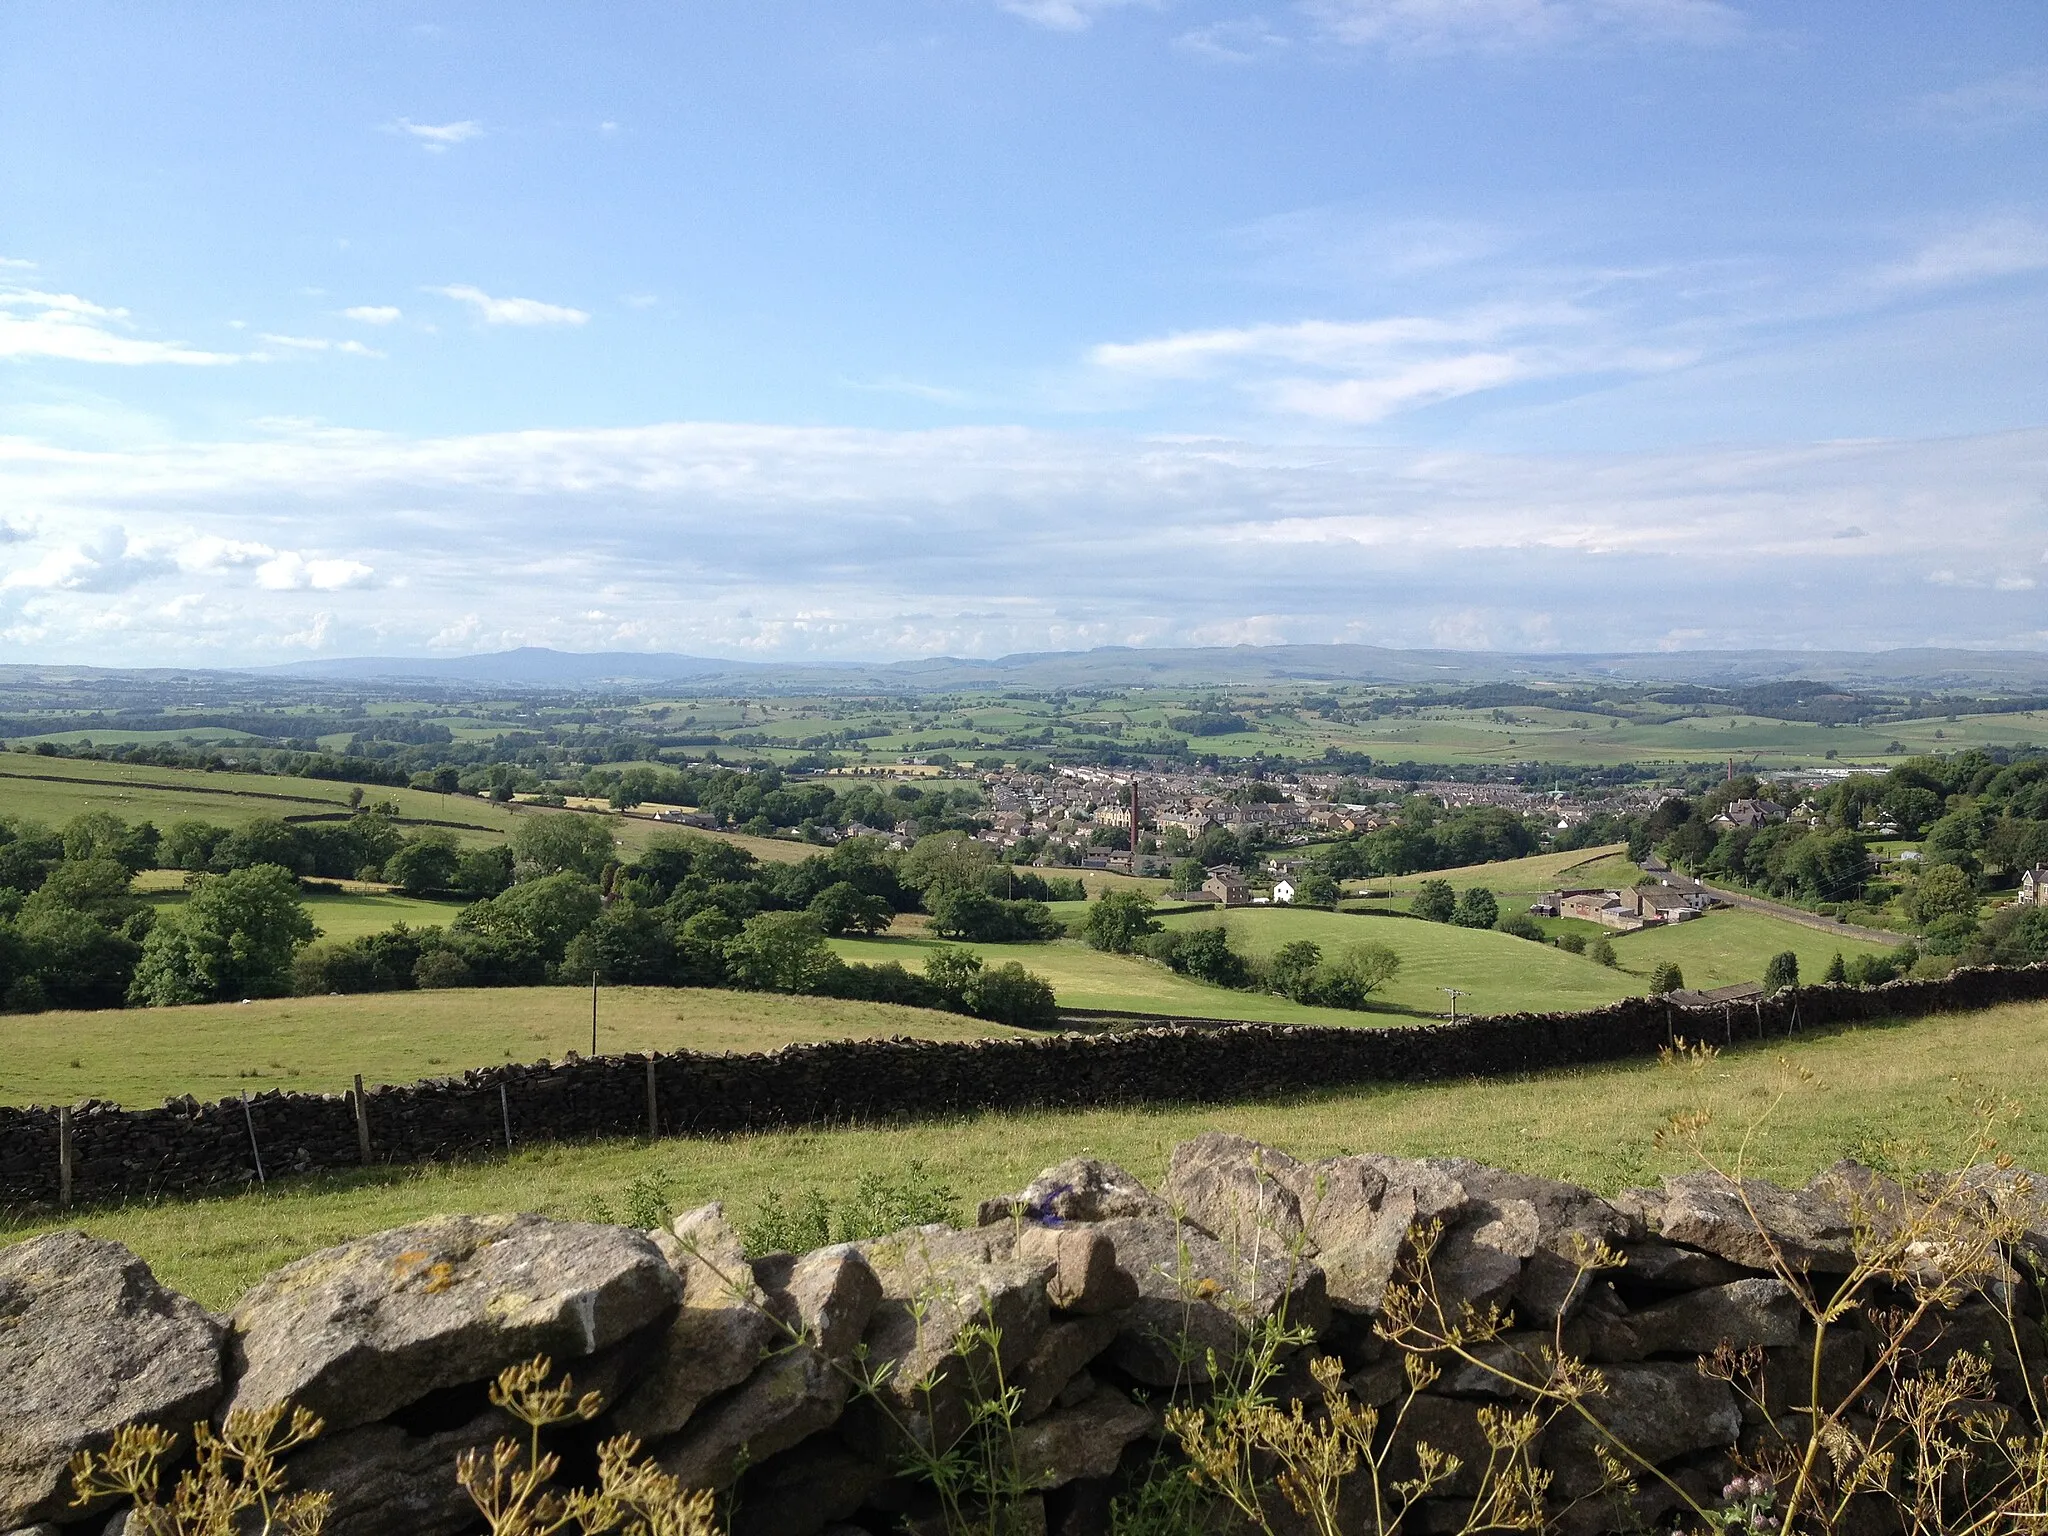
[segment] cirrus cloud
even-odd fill
[[[440,124],[418,123],[401,117],[391,127],[394,132],[410,137],[431,153],[442,153],[452,147],[483,136],[482,124],[472,120],[454,121]]]
[[[483,324],[497,326],[582,325],[591,318],[587,311],[526,298],[495,298],[474,285],[458,284],[425,289],[470,306]]]

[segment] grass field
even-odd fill
[[[1367,883],[1374,889],[1411,891],[1428,880],[1445,880],[1459,888],[1481,884],[1499,893],[1555,890],[1569,869],[1569,884],[1591,883],[1611,878],[1624,869],[1630,882],[1641,872],[1625,860],[1625,843],[1536,855],[1523,858],[1399,876],[1376,877]]]
[[[1179,1014],[1191,1017],[1347,1026],[1400,1022],[1398,1017],[1301,1006],[1281,997],[1234,991],[1180,976],[1146,958],[1101,953],[1075,939],[1038,944],[964,944],[949,946],[972,950],[991,966],[1013,960],[1052,983],[1061,1007]],[[942,942],[929,938],[893,935],[874,939],[838,939],[827,941],[843,958],[870,963],[898,962],[913,972],[920,971],[928,954]]]
[[[130,821],[152,820],[161,828],[178,819],[193,818],[234,826],[261,818],[346,812],[351,785],[332,781],[226,772],[219,773],[0,752],[0,813],[60,825],[85,811],[108,810]],[[495,842],[510,832],[513,814],[488,800],[400,788],[363,785],[366,801],[394,801],[403,820],[451,824],[465,843]]]
[[[370,1083],[401,1083],[507,1060],[532,1061],[590,1049],[590,993],[586,988],[459,989],[267,1000],[238,1004],[0,1016],[0,1103],[69,1103],[88,1096],[142,1107],[185,1092],[205,1100],[277,1087],[303,1091],[341,1091],[358,1072]],[[754,1051],[802,1041],[901,1035],[947,1040],[1017,1032],[949,1013],[836,1000],[716,989],[604,988],[599,997],[600,1049],[608,1054],[651,1050]]]
[[[1642,981],[1557,949],[1490,930],[1474,930],[1404,918],[1338,914],[1304,909],[1234,908],[1224,919],[1236,949],[1264,957],[1291,940],[1309,939],[1331,953],[1350,943],[1373,942],[1390,946],[1403,960],[1398,976],[1376,997],[1390,1007],[1426,1014],[1444,1014],[1450,1001],[1440,988],[1453,986],[1468,994],[1457,1001],[1461,1014],[1592,1008],[1645,989]],[[1167,927],[1201,926],[1219,921],[1212,913],[1165,918]],[[1392,1022],[1372,1014],[1343,1014],[1352,1023]]]
[[[1837,951],[1847,960],[1860,954],[1883,953],[1887,947],[1837,936],[1752,911],[1723,908],[1686,923],[1610,936],[1620,965],[1645,976],[1666,959],[1679,964],[1689,988],[1711,988],[1734,982],[1760,981],[1771,956],[1789,950],[1798,956],[1801,979],[1817,983]]]
[[[446,927],[467,903],[460,900],[433,900],[370,889],[336,893],[314,892],[302,896],[305,907],[325,939],[345,941],[386,930],[401,922],[411,927]],[[183,871],[146,871],[136,884],[156,906],[169,907],[184,902]]]
[[[2025,1005],[1844,1031],[1726,1053],[1699,1075],[1645,1062],[1525,1078],[1343,1090],[1240,1105],[988,1115],[956,1120],[755,1135],[719,1140],[622,1141],[583,1147],[542,1148],[480,1163],[322,1177],[282,1183],[269,1192],[95,1211],[0,1228],[0,1243],[63,1224],[126,1243],[152,1263],[165,1281],[220,1309],[259,1275],[319,1247],[440,1212],[533,1210],[565,1218],[587,1218],[597,1198],[616,1208],[635,1179],[658,1184],[678,1209],[719,1197],[743,1224],[771,1191],[788,1198],[809,1186],[844,1195],[862,1173],[921,1159],[959,1195],[964,1216],[976,1198],[1017,1189],[1037,1170],[1082,1151],[1113,1159],[1155,1183],[1175,1142],[1217,1128],[1260,1138],[1305,1158],[1368,1150],[1414,1155],[1456,1155],[1585,1183],[1605,1192],[1691,1167],[1689,1156],[1654,1139],[1673,1114],[1713,1107],[1724,1138],[1761,1112],[1787,1083],[1787,1063],[1813,1076],[1793,1086],[1752,1148],[1750,1166],[1765,1176],[1797,1182],[1846,1154],[1900,1170],[1944,1164],[1979,1083],[2028,1090],[2048,1041],[2048,1005]],[[2004,1140],[2023,1165],[2048,1168],[2048,1117],[2029,1104]]]

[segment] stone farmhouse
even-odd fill
[[[1698,916],[1712,900],[1703,893],[1656,887],[1624,890],[1589,888],[1560,890],[1547,894],[1529,908],[1536,915],[1574,918],[1625,931],[1689,920]]]
[[[2048,866],[2037,866],[2024,872],[2021,876],[2017,898],[2019,904],[2041,907],[2048,906]]]
[[[1210,868],[1201,889],[1226,906],[1248,905],[1251,899],[1250,889],[1241,871],[1234,865],[1221,865]]]

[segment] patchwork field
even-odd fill
[[[241,1004],[0,1016],[0,1103],[68,1103],[88,1096],[142,1107],[182,1093],[213,1100],[245,1090],[341,1091],[358,1072],[370,1083],[401,1083],[507,1060],[531,1061],[590,1050],[591,996],[587,988],[457,989],[253,1001]],[[599,994],[599,1045],[605,1054],[653,1050],[756,1051],[801,1041],[900,1035],[947,1040],[1017,1032],[954,1014],[886,1005],[721,990],[618,987]]]
[[[1242,1105],[991,1115],[947,1121],[698,1140],[634,1141],[532,1150],[498,1161],[305,1179],[231,1197],[84,1212],[0,1227],[0,1243],[63,1224],[129,1244],[169,1283],[220,1309],[260,1274],[319,1247],[440,1212],[530,1210],[583,1219],[600,1199],[618,1210],[631,1186],[663,1196],[677,1209],[719,1197],[743,1225],[772,1191],[789,1201],[810,1187],[843,1196],[863,1174],[920,1159],[959,1196],[963,1217],[978,1197],[1016,1189],[1041,1168],[1082,1151],[1113,1159],[1156,1182],[1174,1143],[1210,1128],[1255,1136],[1306,1158],[1369,1150],[1415,1155],[1457,1155],[1581,1182],[1607,1192],[1692,1166],[1686,1153],[1655,1139],[1674,1114],[1712,1107],[1723,1148],[1783,1091],[1786,1096],[1750,1148],[1750,1168],[1768,1177],[1798,1181],[1846,1154],[1899,1171],[1939,1165],[1952,1157],[1972,1099],[1985,1086],[2027,1094],[2048,1043],[2048,1006],[2028,1005],[1865,1027],[1725,1053],[1699,1074],[1639,1062],[1528,1078],[1345,1090]],[[2003,1141],[2023,1165],[2048,1169],[2048,1116],[2027,1103]]]

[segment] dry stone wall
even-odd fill
[[[1519,1074],[1592,1062],[1650,1055],[1678,1036],[1730,1043],[1867,1020],[1916,1016],[2048,998],[2048,966],[1962,969],[1941,980],[1899,981],[1878,988],[1806,987],[1747,1003],[1688,1010],[1644,997],[1585,1012],[1516,1014],[1413,1027],[1330,1028],[1243,1024],[961,1042],[898,1040],[829,1042],[748,1055],[681,1053],[480,1068],[456,1077],[368,1090],[359,1109],[352,1096],[276,1092],[207,1104],[186,1097],[143,1111],[90,1101],[68,1108],[0,1108],[0,1202],[16,1207],[130,1199],[227,1186],[292,1172],[470,1157],[524,1144],[644,1134],[713,1134],[1005,1109],[1238,1100],[1350,1084]]]
[[[1697,1173],[1615,1197],[1457,1159],[1351,1155],[1307,1164],[1234,1136],[1211,1133],[1177,1147],[1157,1192],[1113,1164],[1076,1158],[982,1207],[972,1229],[931,1226],[803,1254],[747,1255],[716,1204],[650,1232],[524,1216],[446,1216],[307,1256],[258,1282],[222,1320],[167,1290],[122,1246],[63,1231],[0,1252],[0,1529],[120,1536],[124,1511],[68,1503],[67,1460],[135,1422],[170,1427],[290,1400],[320,1413],[326,1430],[286,1463],[291,1484],[334,1496],[329,1536],[462,1536],[481,1527],[452,1477],[455,1460],[513,1427],[485,1393],[494,1373],[543,1352],[606,1404],[594,1423],[556,1438],[566,1480],[589,1476],[596,1443],[629,1432],[676,1478],[726,1495],[734,1536],[853,1536],[942,1530],[933,1489],[906,1471],[905,1451],[961,1444],[999,1367],[1018,1404],[1003,1452],[1019,1471],[1018,1530],[1104,1536],[1112,1500],[1149,1476],[1179,1477],[1164,1410],[1204,1400],[1267,1318],[1294,1329],[1271,1389],[1285,1403],[1315,1396],[1313,1370],[1336,1371],[1353,1402],[1389,1409],[1415,1381],[1389,1324],[1420,1234],[1435,1228],[1434,1296],[1448,1317],[1499,1307],[1512,1321],[1468,1363],[1448,1363],[1399,1413],[1387,1476],[1412,1477],[1424,1443],[1464,1461],[1403,1529],[1457,1531],[1488,1458],[1487,1415],[1517,1400],[1500,1371],[1541,1379],[1546,1349],[1560,1348],[1599,1372],[1587,1409],[1550,1418],[1532,1451],[1549,1482],[1549,1526],[1569,1536],[1654,1528],[1692,1498],[1707,1506],[1773,1434],[1800,1435],[1814,1329],[1788,1278],[1827,1297],[1885,1211],[1910,1211],[1917,1197],[1853,1163],[1797,1190]],[[1985,1166],[1962,1182],[1966,1218],[2012,1220],[2009,1257],[1928,1317],[1906,1371],[1938,1372],[1960,1348],[1991,1362],[1978,1409],[2020,1409],[2046,1385],[2037,1263],[2048,1259],[2048,1203],[2017,1170]],[[1850,1314],[1821,1351],[1824,1406],[1857,1395],[1875,1357],[1870,1319]],[[1635,1493],[1603,1492],[1602,1454],[1613,1436],[1643,1459]],[[1740,1353],[1775,1372],[1761,1395],[1746,1396],[1707,1363]],[[1893,1305],[1911,1281],[1904,1275],[1872,1297]]]

